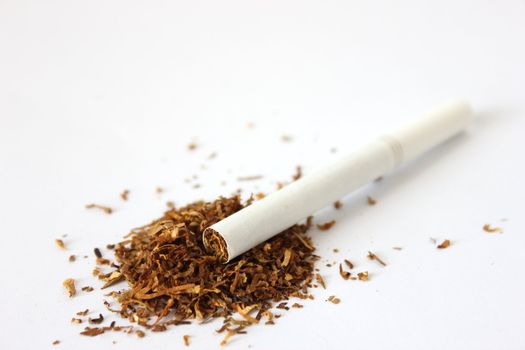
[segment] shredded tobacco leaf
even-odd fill
[[[189,346],[190,344],[189,339],[190,341],[190,336],[188,335],[183,335],[183,341],[185,346]]]
[[[62,239],[55,239],[55,244],[58,248],[63,250],[65,249],[65,245]]]
[[[341,300],[334,295],[330,296],[329,296],[328,300],[326,300],[334,304],[339,304]]]
[[[113,211],[113,209],[107,206],[97,205],[99,204],[90,203],[92,204],[88,204],[84,207],[87,209],[99,209],[106,213],[107,214],[111,214]]]
[[[367,203],[370,205],[375,205],[377,202],[378,201],[370,196],[368,196],[367,199]]]
[[[330,221],[322,224],[318,224],[316,225],[318,229],[322,231],[326,231],[332,228],[336,223],[335,219]]]
[[[67,278],[69,279],[64,280],[63,285],[67,292],[69,296],[69,297],[73,297],[76,293],[75,282],[75,280],[71,278]]]
[[[296,172],[292,177],[293,181],[295,181],[299,180],[302,176],[302,168],[301,166],[297,166],[296,168]]]
[[[353,264],[350,260],[345,259],[344,261],[346,265],[347,265],[349,269],[353,269],[354,265]]]
[[[370,251],[368,251],[368,256],[367,254],[368,259],[377,261],[378,262],[383,266],[386,266],[387,264],[375,254]]]
[[[160,218],[145,226],[135,229],[121,242],[117,244],[114,251],[117,263],[112,265],[116,269],[105,274],[97,268],[97,276],[105,282],[103,289],[124,279],[128,286],[122,291],[109,293],[119,304],[119,310],[109,309],[151,331],[164,331],[171,325],[185,324],[192,319],[203,321],[218,317],[224,318],[226,335],[221,344],[226,343],[231,336],[245,333],[245,328],[258,322],[277,303],[296,297],[304,299],[309,297],[307,291],[313,279],[314,263],[318,258],[313,252],[312,240],[305,234],[311,225],[311,219],[305,224],[294,225],[272,238],[225,264],[219,258],[206,252],[202,239],[202,232],[208,227],[243,208],[239,195],[228,198],[220,198],[212,202],[199,201],[177,209],[170,209]],[[116,328],[87,328],[81,334],[94,336]],[[241,321],[233,318],[236,314],[242,316]]]
[[[503,230],[499,227],[493,227],[489,224],[485,224],[483,227],[483,230],[488,233],[503,233]]]
[[[362,281],[368,281],[369,277],[369,274],[366,270],[365,272],[361,272],[356,275],[358,275],[358,279]]]
[[[128,198],[130,191],[126,189],[124,191],[120,193],[120,196],[122,200],[127,201],[128,199]]]
[[[60,340],[54,340],[52,343],[52,345],[56,345],[60,344]]]
[[[334,204],[333,204],[336,209],[340,209],[343,205],[341,201],[337,200],[339,201],[334,202]]]
[[[439,249],[444,249],[449,247],[451,243],[450,240],[446,239],[436,247]]]
[[[76,261],[76,257],[75,255],[71,255],[68,257],[68,261],[70,262],[74,262]]]
[[[343,270],[342,264],[339,264],[339,272],[341,276],[344,280],[348,280],[350,278],[351,274],[352,273]]]

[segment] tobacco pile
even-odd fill
[[[284,301],[291,297],[308,298],[307,289],[313,278],[314,262],[318,257],[314,255],[311,239],[305,234],[311,223],[295,225],[226,264],[221,263],[217,257],[206,254],[201,236],[204,229],[243,208],[239,195],[228,198],[220,198],[212,202],[199,201],[181,208],[168,210],[162,217],[143,227],[133,230],[126,239],[115,246],[116,270],[98,276],[109,286],[124,279],[130,288],[112,294],[121,306],[119,310],[111,310],[117,312],[123,317],[153,331],[164,331],[170,325],[185,323],[190,319],[203,320],[218,317],[224,318],[224,325],[217,331],[226,332],[225,340],[236,333],[245,333],[244,328],[265,318],[267,324],[273,324],[274,315],[270,310],[275,302]],[[83,335],[97,335],[115,327],[86,328]]]

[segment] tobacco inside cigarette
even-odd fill
[[[309,216],[362,186],[386,174],[404,162],[410,161],[464,130],[471,120],[471,108],[466,101],[458,100],[442,106],[411,124],[377,139],[358,150],[339,159],[333,163],[309,175],[305,176],[228,217],[204,230],[202,239],[206,250],[219,258],[222,262],[227,262]]]

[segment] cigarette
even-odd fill
[[[207,251],[215,255],[223,262],[227,262],[286,229],[362,186],[382,176],[391,171],[402,163],[410,161],[462,131],[468,126],[472,118],[472,112],[468,102],[461,100],[457,100],[442,106],[427,114],[415,122],[380,138],[320,169],[292,183],[205,229],[203,233],[203,242]]]

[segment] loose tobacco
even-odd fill
[[[208,227],[243,208],[240,198],[237,194],[230,198],[220,198],[212,202],[199,201],[181,208],[168,210],[162,217],[143,227],[133,230],[124,241],[117,244],[114,250],[117,263],[111,265],[116,269],[105,274],[97,269],[97,276],[105,282],[103,289],[124,279],[128,284],[128,288],[120,292],[111,293],[121,307],[117,310],[112,309],[109,302],[104,303],[109,310],[152,331],[165,331],[169,325],[187,324],[190,319],[205,320],[218,317],[223,318],[223,327],[219,330],[226,333],[224,344],[233,334],[243,334],[245,328],[266,318],[268,324],[273,324],[273,315],[270,310],[274,304],[296,296],[305,300],[308,296],[307,290],[313,279],[314,263],[318,258],[313,252],[312,240],[305,234],[311,225],[311,221],[291,227],[226,264],[222,263],[219,258],[207,254],[202,241],[202,232]],[[91,328],[87,327],[81,334],[94,336],[119,327],[107,327]],[[239,321],[234,315],[241,316]]]

